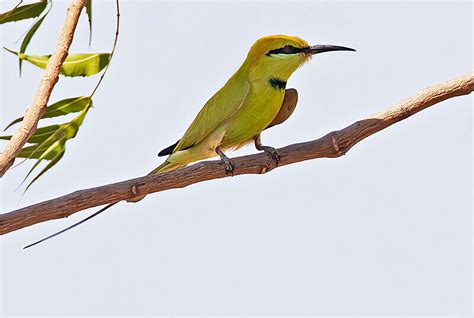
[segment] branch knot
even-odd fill
[[[336,132],[332,132],[330,135],[331,143],[337,157],[345,155],[347,151],[347,147],[344,147],[339,144],[338,137],[338,133]]]

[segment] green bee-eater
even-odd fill
[[[253,141],[257,149],[266,151],[278,162],[279,157],[277,152],[274,148],[262,145],[260,141],[260,133],[267,128],[279,124],[284,121],[290,116],[296,105],[297,95],[296,90],[285,90],[288,79],[298,68],[310,60],[313,55],[320,53],[332,51],[356,51],[347,47],[328,45],[319,45],[311,46],[305,41],[297,37],[284,35],[273,35],[260,38],[252,46],[244,62],[221,89],[210,98],[198,114],[180,140],[160,152],[160,156],[169,155],[164,163],[153,170],[150,174],[166,172],[185,166],[193,162],[205,159],[219,155],[225,164],[226,171],[231,172],[233,168],[232,162],[224,155],[224,151],[231,149],[237,149]],[[61,231],[28,246],[29,247],[59,234],[101,213],[116,203],[112,203],[83,220]],[[130,201],[137,202],[145,196],[138,196]]]
[[[354,50],[346,47],[323,45],[309,46],[307,42],[297,37],[282,35],[274,35],[260,38],[251,48],[243,64],[227,82],[203,107],[180,140],[175,144],[163,150],[160,155],[170,155],[163,164],[154,169],[152,173],[170,171],[196,161],[219,155],[226,161],[226,170],[232,170],[231,162],[224,156],[223,151],[230,149],[237,149],[253,140],[257,140],[260,134],[275,118],[280,111],[285,93],[286,84],[292,73],[317,53],[339,50]],[[270,151],[275,154],[273,149],[266,147]]]

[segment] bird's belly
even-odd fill
[[[221,142],[221,146],[225,148],[233,147],[246,142],[258,134],[268,126],[273,120],[279,111],[283,101],[284,94],[284,90],[275,92],[273,89],[272,91],[260,94],[255,94],[255,98],[249,100],[244,107],[237,112],[229,123],[226,129],[226,132]]]
[[[197,144],[187,149],[175,152],[168,157],[167,161],[173,163],[186,164],[197,161],[217,156],[215,149],[219,146],[222,140],[226,130],[227,123],[225,122],[219,126],[210,134],[207,137]]]

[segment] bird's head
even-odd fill
[[[346,47],[330,45],[317,45],[311,46],[304,40],[294,36],[282,35],[272,35],[260,38],[254,43],[249,52],[245,63],[249,70],[251,78],[257,79],[263,76],[274,76],[286,81],[295,70],[306,62],[310,60],[313,55],[320,53],[334,51],[355,51],[354,49]]]

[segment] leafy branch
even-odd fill
[[[116,0],[116,28],[114,40],[112,49],[110,55],[109,62],[110,62],[116,50],[119,33],[120,23],[120,9],[119,2],[120,1]],[[110,63],[108,63],[105,69],[95,87],[90,95],[91,99],[99,87],[108,70]],[[90,31],[92,32],[91,11],[92,9],[90,8],[91,4],[91,0],[88,0],[87,10],[89,17],[89,21]]]
[[[166,190],[185,187],[200,182],[227,177],[223,164],[219,161],[207,161],[166,173],[150,175],[121,182],[78,191],[56,198],[0,215],[0,235],[8,233],[31,225],[50,220],[67,217],[76,212],[93,207],[125,200],[129,200],[135,197]],[[358,121],[343,129],[331,132],[319,139],[307,142],[295,144],[278,149],[281,157],[279,167],[307,160],[319,158],[335,158],[343,155],[359,142],[368,137],[431,106],[453,97],[471,94],[474,89],[474,73],[470,73],[428,88],[392,107],[378,114]],[[234,175],[251,174],[263,174],[275,168],[274,162],[264,152],[232,159],[235,167]]]
[[[58,79],[62,65],[68,55],[68,51],[73,39],[74,32],[77,25],[82,8],[85,6],[86,0],[72,0],[69,7],[64,25],[59,38],[56,50],[47,63],[46,71],[41,81],[32,105],[26,112],[20,128],[16,132],[10,139],[4,150],[0,155],[0,176],[2,176],[13,163],[16,157],[21,151],[22,148],[30,137],[35,133],[38,121],[46,111],[46,107],[53,89]],[[19,6],[17,9],[23,8]],[[13,16],[13,13],[8,16]]]
[[[0,157],[0,177],[12,165],[14,157],[37,160],[26,176],[24,182],[36,167],[44,160],[50,161],[40,173],[36,175],[26,187],[25,191],[43,174],[57,163],[64,156],[66,142],[75,137],[88,111],[92,106],[92,97],[100,85],[107,71],[116,48],[119,31],[120,13],[118,0],[116,0],[116,9],[117,13],[115,37],[111,53],[92,53],[68,54],[62,64],[58,66],[60,75],[73,77],[82,76],[91,76],[103,71],[102,74],[92,92],[89,96],[80,96],[61,100],[41,110],[45,113],[36,115],[34,129],[40,119],[56,117],[79,112],[78,116],[65,123],[43,127],[26,137],[29,145],[24,146],[25,142],[16,146],[15,154],[10,154],[7,165],[3,167],[3,157],[7,152],[2,153]],[[48,69],[54,55],[31,55],[25,54],[26,49],[33,36],[39,28],[51,9],[52,1],[48,11],[36,21],[26,34],[18,52],[5,48],[9,52],[18,56],[21,75],[22,62],[26,61],[42,69]],[[25,13],[24,6],[18,6],[7,13],[9,17],[16,16],[18,20],[9,20],[16,21],[35,16],[40,16],[42,12],[34,8],[28,10],[33,12]],[[81,6],[77,12],[77,20],[84,5],[88,16],[90,35],[89,40],[91,39],[92,25],[92,0],[81,1]],[[24,118],[20,117],[10,123],[5,130],[15,124],[22,122]],[[15,135],[0,136],[0,139],[9,140],[15,140]],[[42,11],[46,8],[47,1],[43,0],[39,4],[43,4]],[[17,14],[14,10],[20,10],[22,15]],[[70,35],[72,40],[74,29]]]

